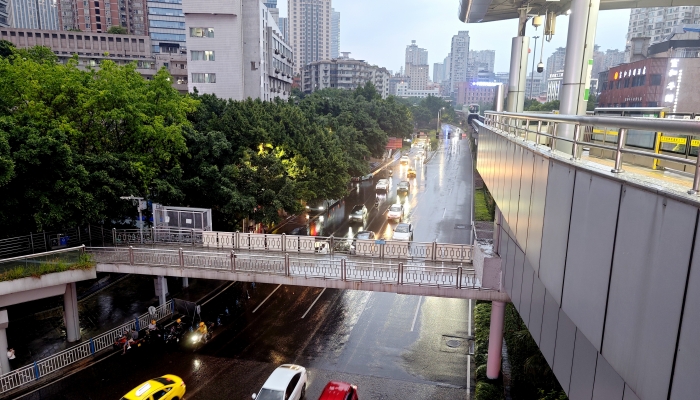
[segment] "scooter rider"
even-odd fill
[[[205,323],[204,322],[200,322],[198,327],[197,332],[201,334],[204,339],[205,343],[208,339],[208,330]]]

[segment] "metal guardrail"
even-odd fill
[[[46,231],[2,239],[0,239],[0,259],[22,255],[38,253],[43,253],[54,250],[65,248],[75,247],[82,244],[91,245],[103,245],[112,244],[112,230],[100,226],[90,225],[86,225],[59,231]]]
[[[580,159],[579,147],[583,145],[600,149],[612,151],[614,155],[614,166],[613,173],[622,173],[622,154],[630,154],[655,159],[659,159],[694,166],[694,177],[692,187],[687,193],[692,194],[700,194],[700,156],[693,160],[665,154],[647,152],[626,147],[626,139],[628,130],[638,130],[660,132],[693,136],[700,136],[700,122],[685,120],[619,117],[608,117],[536,114],[526,114],[503,112],[486,112],[484,125],[495,128],[514,136],[527,138],[534,135],[534,142],[537,146],[541,145],[540,137],[550,138],[551,142],[549,146],[550,150],[556,147],[556,141],[572,142],[571,159]],[[583,140],[584,132],[592,132],[594,126],[598,127],[615,128],[618,137],[616,145],[612,146]],[[573,126],[573,137],[569,138],[556,135],[560,124]],[[531,124],[536,124],[536,131],[531,128]]]
[[[248,253],[199,251],[171,250],[166,249],[105,247],[106,248],[86,248],[87,252],[92,255],[97,263],[135,265],[144,266],[161,266],[191,269],[223,271],[276,275],[291,277],[316,278],[335,280],[384,283],[406,285],[448,287],[460,289],[474,289],[480,287],[473,269],[469,264],[414,259],[408,260],[389,258],[378,261],[372,258],[339,256],[324,254],[289,253],[269,255],[264,255]]]
[[[4,259],[0,259],[0,272],[4,272],[12,269],[16,267],[33,267],[45,264],[70,263],[79,262],[80,256],[84,251],[85,245],[80,246],[34,254],[31,254]]]
[[[112,346],[117,339],[123,334],[125,330],[134,328],[138,331],[142,327],[146,327],[151,319],[160,320],[172,314],[173,304],[172,300],[156,308],[155,314],[146,313],[129,322],[65,350],[0,376],[0,393],[5,393],[31,383],[47,375],[73,364]]]

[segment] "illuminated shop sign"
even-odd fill
[[[679,59],[669,59],[669,67],[667,77],[667,84],[664,91],[664,102],[670,104],[668,105],[673,105],[673,112],[677,112],[677,106],[683,70],[678,68]]]

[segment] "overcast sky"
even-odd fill
[[[428,50],[431,79],[433,62],[442,62],[450,50],[451,37],[462,29],[470,32],[470,50],[496,50],[495,72],[508,72],[511,43],[511,38],[517,34],[517,20],[471,24],[464,24],[457,18],[460,0],[333,0],[333,8],[341,13],[340,33],[340,51],[350,51],[352,58],[360,59],[397,72],[404,63],[405,48],[415,39],[418,46]],[[602,49],[624,49],[630,10],[602,11],[598,20],[596,44],[601,45]],[[556,23],[556,33],[551,42],[545,42],[543,62],[558,47],[565,47],[568,24],[568,16],[559,16]],[[281,16],[287,16],[287,0],[277,0]],[[535,33],[534,28],[528,23],[527,36],[541,35],[542,27]],[[537,52],[538,62],[542,39],[539,38]]]

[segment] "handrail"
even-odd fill
[[[42,377],[82,360],[112,346],[115,340],[124,333],[124,330],[133,328],[137,330],[143,329],[151,318],[160,320],[173,313],[173,304],[171,300],[157,307],[154,316],[147,313],[141,315],[124,324],[86,340],[74,346],[4,374],[0,375],[0,393],[4,393],[36,381]]]
[[[13,261],[29,259],[34,258],[41,257],[54,254],[69,252],[74,251],[84,251],[86,246],[84,244],[79,246],[45,252],[39,253],[35,253],[27,255],[0,259],[0,263],[3,263]]]
[[[550,149],[554,149],[556,140],[572,143],[571,153],[572,160],[580,159],[578,148],[582,145],[608,150],[614,152],[614,167],[610,172],[617,173],[622,173],[622,155],[626,153],[648,158],[664,160],[694,166],[694,174],[692,186],[688,194],[700,194],[700,155],[695,160],[657,153],[649,153],[633,149],[625,148],[627,134],[630,129],[700,137],[700,122],[691,120],[683,120],[648,118],[580,116],[575,115],[541,114],[526,114],[507,112],[496,112],[490,111],[485,113],[486,117],[483,125],[499,129],[506,134],[520,137],[523,132],[526,140],[528,134],[534,135],[536,147],[540,145],[539,136],[551,138]],[[618,139],[614,146],[604,145],[581,140],[581,126],[600,126],[616,128]],[[574,125],[573,138],[558,136],[556,128],[557,124]],[[530,122],[537,122],[537,127],[535,131],[529,129]],[[543,122],[547,124],[547,131],[542,131]],[[548,132],[551,125],[555,125],[552,134]],[[512,120],[519,121],[515,124],[511,124]],[[524,120],[525,126],[519,126]]]

